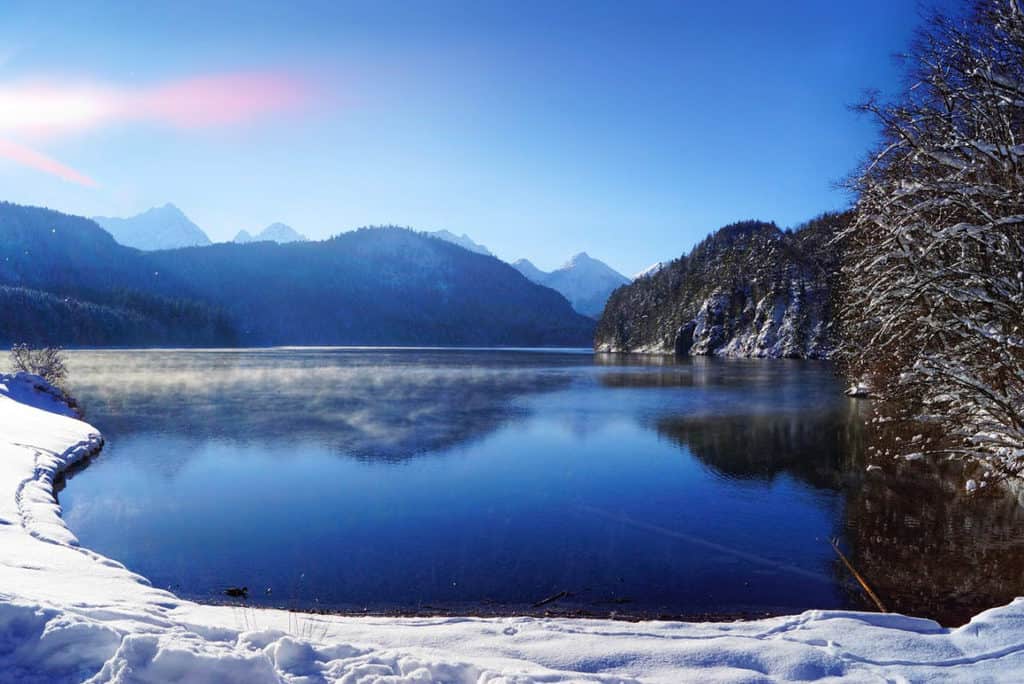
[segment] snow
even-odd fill
[[[871,396],[872,392],[870,387],[865,381],[859,381],[850,385],[845,392],[846,396],[853,398],[867,398]]]
[[[545,272],[539,269],[527,259],[520,259],[510,264],[525,277],[534,282],[556,290],[566,298],[577,312],[590,317],[599,318],[609,297],[614,290],[629,283],[629,279],[603,262],[590,256],[585,251],[576,254],[559,268],[551,272]]]
[[[665,262],[659,261],[652,264],[644,269],[633,275],[632,280],[636,280],[642,278],[651,276],[661,271],[668,264]]]
[[[469,251],[488,256],[493,256],[492,252],[485,246],[476,242],[466,234],[457,235],[447,230],[438,230],[427,234],[439,239],[458,245]]]
[[[143,250],[156,250],[208,245],[212,242],[202,229],[194,223],[175,205],[168,203],[161,207],[152,208],[143,213],[129,218],[107,217],[94,217],[93,220],[113,236],[119,244]]]
[[[306,237],[289,226],[282,223],[277,222],[271,224],[259,232],[254,235],[243,229],[239,231],[233,240],[234,243],[244,244],[254,242],[268,241],[282,244],[307,241]]]
[[[195,604],[156,588],[120,564],[82,547],[62,522],[52,483],[62,470],[95,453],[103,444],[98,430],[77,419],[55,391],[33,375],[0,376],[0,682],[188,682],[192,683],[453,682],[538,682],[995,681],[1019,681],[1024,670],[1024,598],[985,612],[960,629],[948,630],[929,620],[889,614],[825,611],[747,622],[712,623],[650,622],[541,618],[361,618],[289,613],[285,611]]]

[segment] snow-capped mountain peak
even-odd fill
[[[556,290],[565,296],[579,313],[593,317],[599,316],[609,295],[618,287],[628,283],[629,279],[619,273],[603,262],[590,256],[585,252],[579,252],[557,270],[549,273],[542,271],[525,259],[519,259],[511,265],[518,270],[528,279]]]
[[[265,241],[270,241],[283,244],[291,242],[306,241],[306,237],[289,226],[282,223],[276,222],[271,224],[255,235],[254,235],[243,229],[239,231],[233,241],[237,243],[243,243]]]
[[[428,234],[440,239],[460,246],[470,251],[487,256],[493,256],[492,252],[485,246],[474,241],[465,233],[460,236],[443,229],[431,232]]]
[[[279,243],[283,243],[299,241],[306,241],[306,237],[289,226],[279,222],[275,222],[265,228],[260,234],[260,238],[266,240],[271,240]]]
[[[525,277],[533,282],[542,284],[545,279],[549,274],[539,269],[531,262],[527,259],[521,258],[510,264]]]
[[[190,220],[178,207],[170,202],[160,207],[155,207],[130,218],[106,217],[94,217],[94,221],[112,235],[120,244],[148,251],[210,244],[210,240],[203,230]]]

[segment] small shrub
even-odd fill
[[[11,364],[15,372],[22,371],[38,375],[56,387],[63,389],[68,373],[64,351],[58,347],[45,347],[36,349],[27,344],[23,343],[14,345],[11,350]]]

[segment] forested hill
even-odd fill
[[[594,321],[575,313],[567,301],[555,291],[533,284],[507,264],[426,235],[402,228],[366,228],[322,242],[224,244],[145,253],[119,245],[93,221],[41,209],[0,203],[0,285],[19,289],[5,296],[38,301],[39,314],[61,319],[49,294],[84,304],[68,315],[86,317],[101,310],[104,317],[148,316],[125,341],[78,335],[73,325],[48,342],[66,344],[164,344],[162,340],[137,341],[143,330],[155,331],[174,321],[175,311],[185,316],[181,328],[205,332],[192,340],[167,340],[167,344],[318,345],[367,344],[396,345],[590,345]],[[19,339],[20,330],[5,322],[0,341]]]
[[[653,274],[642,277],[613,293],[597,326],[595,345],[597,351],[762,357],[824,358],[832,353],[832,290],[839,265],[838,250],[830,242],[839,228],[849,222],[849,214],[825,214],[793,232],[780,230],[775,224],[751,221],[726,226],[709,236],[691,251]]]
[[[120,245],[106,232],[91,220],[43,209],[0,202],[0,344],[22,343],[94,346],[121,345],[176,346],[223,346],[237,343],[233,325],[218,307],[181,296],[187,289],[184,283],[169,274],[158,274],[137,250]]]
[[[493,257],[477,254],[448,242],[403,228],[364,228],[321,242],[226,244],[149,254],[156,268],[187,280],[193,289],[229,310],[244,343],[265,344],[590,345],[594,321],[575,313],[567,301],[555,291],[533,284],[510,266]]]

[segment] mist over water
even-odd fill
[[[660,616],[750,615],[818,608],[870,608],[838,562],[828,540],[839,536],[850,555],[901,609],[954,621],[964,607],[987,608],[1009,591],[1023,555],[1007,538],[1024,530],[1024,521],[1008,507],[967,508],[934,477],[924,530],[937,539],[942,528],[974,531],[954,535],[959,546],[932,540],[964,570],[946,570],[941,582],[914,582],[924,561],[908,557],[899,541],[878,532],[907,511],[898,473],[865,474],[860,424],[864,404],[845,397],[828,364],[790,361],[673,360],[527,350],[274,349],[229,351],[112,351],[71,353],[72,388],[108,441],[103,453],[59,493],[66,521],[83,543],[185,597],[222,602],[226,586],[248,586],[252,603],[293,608],[380,612],[576,612],[595,615]],[[962,580],[981,571],[991,579],[965,587]],[[977,531],[970,522],[979,518],[996,532]],[[535,602],[563,593],[559,600],[535,608]],[[940,599],[956,586],[955,602]]]

